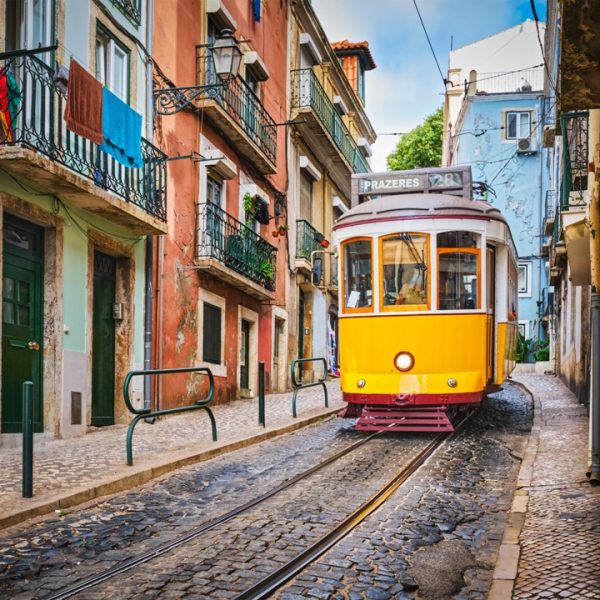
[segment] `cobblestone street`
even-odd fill
[[[459,598],[484,598],[490,586],[495,559],[531,419],[531,407],[519,388],[512,387],[486,402],[464,431],[450,439],[427,464],[378,511],[342,542],[280,593],[281,598],[311,597],[334,598],[443,598],[458,593]],[[332,420],[320,425],[188,468],[91,507],[5,531],[0,541],[1,590],[11,597],[42,598],[68,584],[148,550],[242,504],[366,435],[348,430],[350,422]],[[142,566],[80,595],[84,597],[233,597],[327,531],[340,518],[372,494],[418,449],[432,439],[432,435],[383,435],[311,477],[309,485],[289,488],[264,504],[154,561],[150,567]]]

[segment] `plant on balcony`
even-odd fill
[[[265,286],[269,289],[273,289],[274,283],[274,279],[275,273],[274,268],[270,260],[265,258],[261,262],[259,266],[259,271],[261,276],[265,283]]]
[[[273,236],[276,237],[281,236],[285,236],[287,231],[289,230],[289,225],[286,223],[278,226],[273,232]]]
[[[257,194],[253,196],[249,193],[243,195],[243,205],[246,218],[246,224],[254,220],[258,221],[261,224],[268,224],[270,219],[268,211],[268,204],[262,197]]]

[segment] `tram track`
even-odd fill
[[[386,501],[411,475],[415,473],[452,433],[440,433],[407,464],[389,480],[364,503],[313,544],[246,590],[235,596],[235,600],[239,600],[267,598],[304,570],[355,528]],[[331,464],[341,459],[383,433],[377,432],[350,445],[316,465],[302,472],[269,491],[209,521],[190,531],[103,571],[87,577],[78,582],[45,596],[45,600],[57,600],[72,597],[111,580],[132,569],[154,560],[180,547],[211,530],[244,513],[291,487]],[[454,432],[459,431],[472,413],[463,417]]]
[[[260,504],[349,454],[383,433],[377,432],[352,444],[310,468],[302,472],[269,491],[213,519],[190,531],[132,558],[122,562],[106,570],[88,577],[76,583],[55,592],[45,598],[45,600],[60,600],[69,598],[112,579],[125,572],[140,565],[147,563],[191,541],[212,529],[238,516]]]
[[[430,458],[446,439],[461,429],[473,413],[473,411],[464,416],[455,428],[455,432],[441,433],[379,490],[370,498],[323,537],[304,551],[239,595],[235,596],[234,600],[261,600],[268,597],[300,573],[346,536],[370,515],[374,512],[412,475]]]

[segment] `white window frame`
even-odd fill
[[[518,297],[532,297],[532,264],[529,260],[528,262],[519,262],[517,266],[517,283]],[[525,284],[524,288],[521,285],[521,272],[523,269],[525,272],[524,276]]]
[[[223,377],[227,377],[227,366],[225,360],[225,321],[226,299],[211,292],[203,288],[199,288],[198,299],[198,324],[197,349],[198,365],[201,367],[209,368],[215,376]],[[204,302],[220,308],[221,312],[221,325],[222,341],[220,349],[220,364],[210,363],[203,361],[203,335],[204,313]]]
[[[518,327],[519,333],[523,335],[525,339],[530,339],[531,337],[531,332],[530,321],[528,320],[519,320],[518,323]]]
[[[129,92],[130,84],[129,80],[130,66],[130,53],[127,47],[122,44],[105,28],[98,24],[96,31],[96,77],[102,84],[107,86],[111,92],[115,93],[121,100],[128,103],[129,99]],[[121,54],[123,58],[122,65],[119,74],[115,67],[117,53]],[[120,75],[123,88],[122,94],[119,94],[116,88],[116,84]]]
[[[533,110],[506,110],[504,117],[504,127],[505,125],[504,134],[505,132],[504,138],[508,141],[518,141],[519,139],[530,138],[532,134],[533,114]],[[513,114],[517,115],[516,124],[516,135],[514,136],[509,135],[509,116]],[[521,125],[521,121],[524,115],[527,115],[529,119],[529,125],[527,135],[520,135]]]

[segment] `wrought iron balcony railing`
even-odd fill
[[[494,93],[534,92],[543,90],[544,68],[533,68],[510,73],[502,72],[495,72],[477,73],[476,88],[478,92]]]
[[[238,76],[230,80],[226,88],[216,88],[209,96],[211,100],[215,100],[244,131],[247,136],[268,158],[272,163],[276,163],[277,145],[277,125],[265,109],[260,100],[245,81]],[[208,85],[218,83],[218,77],[215,73],[211,47],[207,45],[197,45],[196,53],[197,85]]]
[[[140,0],[112,0],[112,3],[133,23],[138,27],[141,23]]]
[[[335,110],[332,102],[327,95],[312,69],[292,70],[292,108],[310,107],[334,140],[336,146],[351,166],[353,173],[370,172],[370,167],[340,116]]]
[[[561,210],[567,210],[571,207],[585,207],[587,203],[588,175],[588,160],[589,112],[562,113],[561,118],[561,128],[563,152],[562,160],[563,168],[561,195]]]
[[[296,254],[296,258],[303,259],[310,261],[312,252],[321,248],[316,238],[321,234],[307,221],[305,220],[297,220]]]
[[[35,150],[70,169],[79,175],[93,181],[100,188],[115,193],[126,201],[137,206],[151,215],[166,222],[166,155],[146,140],[142,138],[142,154],[143,166],[139,168],[125,167],[100,150],[96,144],[69,131],[63,118],[66,101],[66,88],[57,84],[54,70],[35,56],[25,54],[16,56],[12,52],[10,57],[0,61],[0,74],[11,74],[21,99],[13,104],[14,109],[8,127],[0,127],[0,146],[21,146]],[[0,98],[5,104],[8,98]]]
[[[200,204],[199,213],[199,228],[197,235],[196,258],[213,258],[269,290],[275,290],[276,272],[276,247],[267,242],[258,234],[213,203]]]

